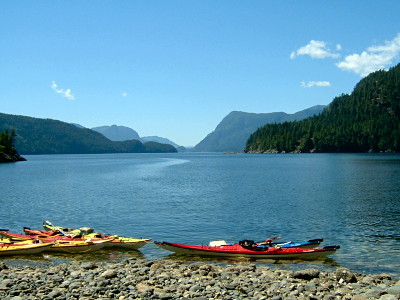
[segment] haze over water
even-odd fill
[[[330,259],[328,264],[320,264],[318,268],[329,268],[333,266],[343,266],[362,273],[389,273],[398,277],[400,266],[400,238],[399,231],[400,209],[400,154],[306,154],[230,155],[215,153],[202,154],[194,153],[172,154],[125,154],[26,156],[27,162],[0,164],[0,179],[2,183],[0,219],[0,227],[21,233],[23,226],[40,229],[43,220],[50,220],[56,225],[72,227],[90,226],[100,231],[128,236],[148,237],[154,240],[196,244],[206,244],[212,240],[223,239],[233,243],[246,238],[258,241],[280,234],[282,241],[300,241],[316,238],[325,238],[322,246],[337,245],[342,246]],[[168,257],[169,253],[150,243],[139,251],[148,259]],[[287,267],[308,267],[310,263],[291,264]]]

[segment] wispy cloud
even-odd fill
[[[128,95],[128,93],[126,92],[122,92],[121,96],[123,97],[127,97]]]
[[[300,86],[304,88],[319,87],[326,87],[331,86],[331,83],[327,81],[314,81],[304,82],[305,81],[301,82]]]
[[[307,55],[314,59],[335,58],[339,58],[340,54],[332,52],[328,47],[326,43],[327,42],[321,41],[311,40],[308,44],[304,46],[299,48],[298,50],[294,51],[290,54],[290,58],[293,59],[299,56],[303,55]],[[336,45],[336,50],[338,51],[342,48],[340,44]]]
[[[75,98],[71,91],[71,89],[59,89],[57,83],[54,81],[52,81],[51,87],[57,94],[61,94],[64,97],[70,100],[74,100]]]
[[[353,54],[345,57],[344,60],[336,64],[338,68],[349,71],[353,72],[363,77],[367,76],[370,73],[384,68],[392,63],[395,58],[399,56],[400,52],[400,32],[394,39],[390,41],[386,41],[383,45],[369,47],[364,51],[360,54]]]

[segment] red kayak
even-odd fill
[[[232,257],[241,257],[261,259],[273,259],[275,260],[280,259],[284,260],[289,259],[317,259],[334,253],[341,246],[329,246],[322,248],[313,249],[293,248],[269,247],[268,248],[255,246],[249,247],[243,246],[236,243],[234,244],[216,245],[212,246],[196,245],[189,245],[165,242],[153,242],[158,246],[166,250],[174,252],[178,254],[190,255],[209,256]]]

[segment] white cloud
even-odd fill
[[[64,97],[70,100],[74,100],[75,99],[74,95],[72,95],[71,89],[65,89],[67,90],[61,89],[59,89],[57,83],[54,81],[52,81],[51,87],[57,94],[61,94]]]
[[[312,40],[307,45],[302,47],[295,51],[290,54],[290,58],[293,59],[297,57],[298,56],[304,55],[308,55],[312,58],[315,59],[332,58],[336,58],[340,56],[338,53],[334,53],[328,48],[326,43],[322,41],[318,41]],[[342,49],[341,48],[340,44],[336,45],[336,49],[338,50]]]
[[[384,68],[392,63],[395,58],[399,56],[400,52],[400,32],[393,40],[389,41],[385,41],[384,45],[367,47],[367,49],[360,54],[353,54],[345,57],[344,60],[336,64],[338,68],[356,73],[363,77],[367,76],[370,73]]]
[[[120,95],[123,97],[127,97],[128,95],[128,93],[124,92]]]
[[[324,87],[331,86],[331,83],[327,81],[310,81],[308,82],[301,82],[300,86],[304,88],[319,87]]]

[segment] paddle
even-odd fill
[[[323,241],[323,239],[312,239],[307,242],[313,243],[312,242],[318,243],[322,243]]]
[[[57,228],[55,231],[61,233],[62,236],[69,236],[67,234],[60,229]]]
[[[274,244],[272,242],[280,239],[281,237],[277,235],[278,236],[274,236],[266,240],[261,242],[257,242],[258,245],[261,245],[272,244],[270,245]]]
[[[70,236],[65,233],[65,232],[58,228],[57,227],[54,231],[58,232],[63,236]],[[53,225],[50,221],[46,220],[44,221],[43,222],[43,226],[47,225],[48,226],[54,227]]]
[[[43,227],[44,225],[53,226],[53,225],[50,221],[46,220],[44,221],[43,222]]]

